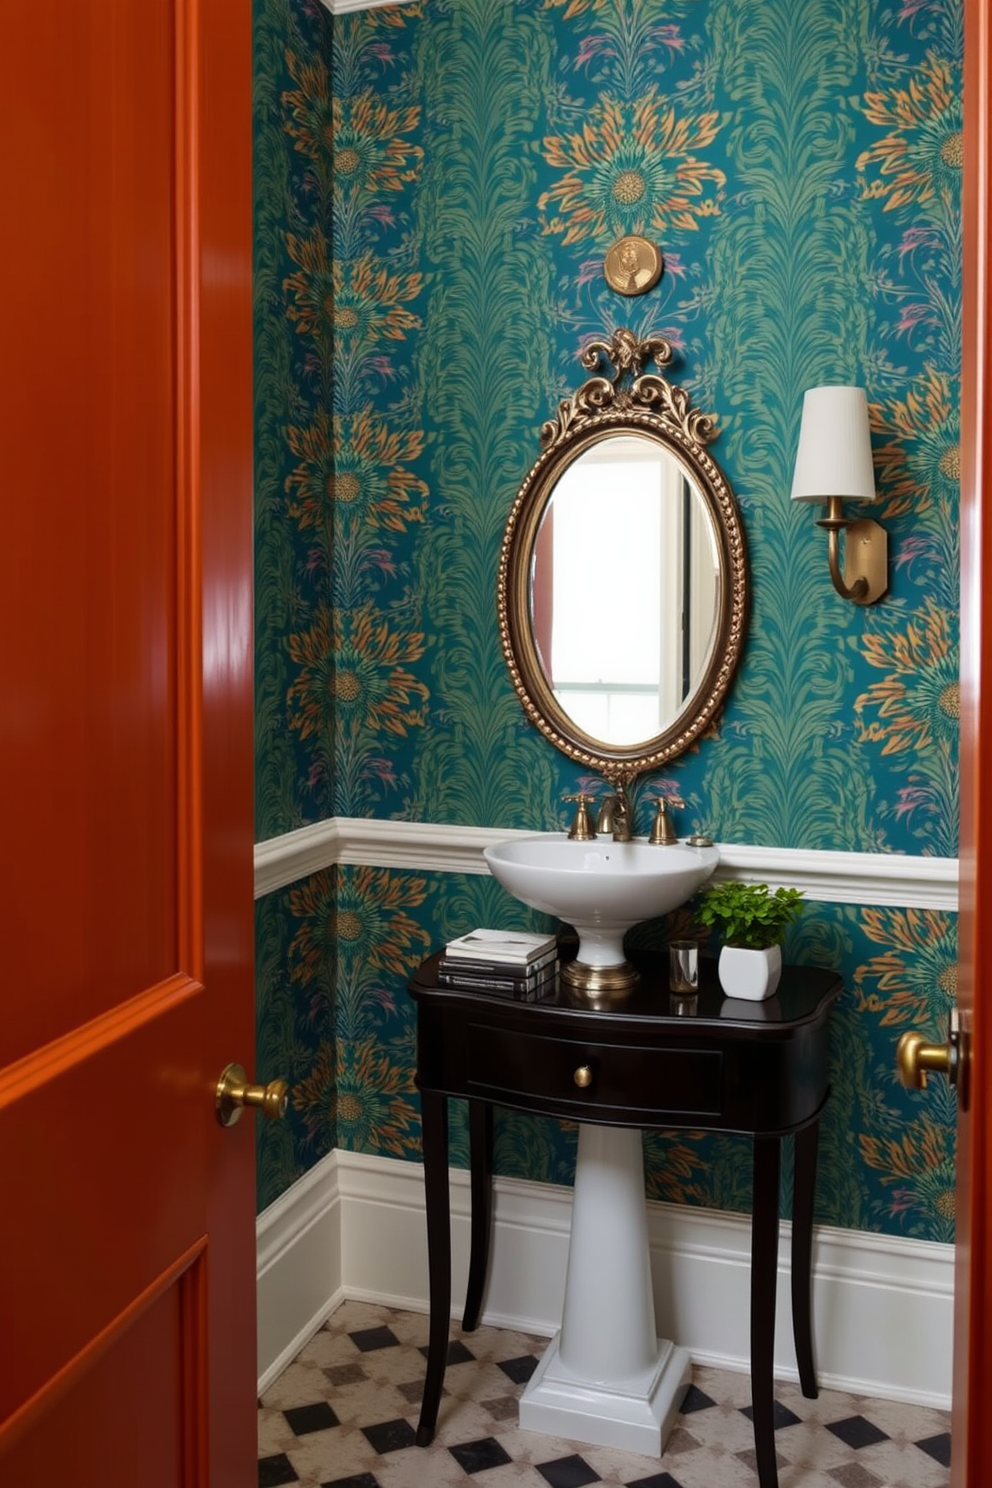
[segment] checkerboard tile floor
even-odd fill
[[[365,1303],[345,1302],[268,1390],[259,1405],[259,1488],[447,1488],[472,1482],[483,1488],[578,1488],[597,1483],[634,1488],[756,1488],[748,1377],[697,1365],[682,1411],[661,1460],[517,1430],[517,1399],[548,1340],[513,1331],[484,1327],[463,1335],[454,1325],[435,1441],[425,1450],[414,1443],[424,1375],[428,1321],[425,1316]],[[782,1383],[775,1389],[779,1488],[946,1488],[949,1478],[949,1418],[944,1412],[823,1390],[816,1401],[804,1400],[797,1385]]]

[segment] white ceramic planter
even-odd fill
[[[726,945],[721,948],[718,964],[718,975],[721,986],[728,996],[749,1001],[762,1001],[772,996],[777,988],[781,974],[781,947],[777,945],[762,949],[753,949]]]

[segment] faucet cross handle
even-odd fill
[[[594,840],[596,833],[592,825],[588,807],[592,799],[591,795],[584,793],[565,795],[564,800],[577,802],[577,807],[568,834],[568,840],[585,841]]]
[[[674,796],[668,797],[660,796],[656,798],[657,814],[652,826],[648,842],[653,845],[675,845],[678,841],[678,837],[669,814],[669,806],[683,808],[685,803],[679,798]]]

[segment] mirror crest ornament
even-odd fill
[[[736,501],[723,473],[706,448],[717,434],[714,417],[692,406],[688,392],[659,374],[673,361],[673,346],[659,334],[640,339],[629,329],[618,329],[609,340],[590,341],[579,356],[583,367],[591,374],[540,429],[541,453],[521,485],[507,521],[499,561],[498,614],[501,644],[511,679],[528,719],[563,753],[620,786],[682,754],[711,725],[723,702],[741,656],[748,613],[748,580],[744,537]],[[549,568],[547,533],[560,529],[579,473],[588,486],[625,459],[655,464],[664,529],[658,540],[660,607],[670,617],[663,623],[613,629],[621,604],[603,599],[602,575],[615,565],[622,580],[626,564],[645,561],[641,531],[625,530],[606,491],[602,521],[590,536],[573,588],[579,593],[592,638],[617,659],[617,676],[623,678],[633,657],[659,652],[657,726],[626,736],[622,726],[593,727],[550,676],[551,624],[546,614],[562,608],[560,570]],[[686,597],[672,619],[671,603],[679,573],[697,573],[692,583],[695,641],[687,643],[690,609]],[[592,682],[589,693],[615,691],[621,707],[638,688],[622,681]],[[669,560],[671,523],[677,520],[683,546]],[[631,484],[621,468],[620,486]]]

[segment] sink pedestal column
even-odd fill
[[[659,1456],[690,1381],[689,1353],[656,1336],[645,1201],[641,1131],[636,1129],[580,1125],[571,1231],[562,1325],[521,1396],[519,1426],[557,1436]]]

